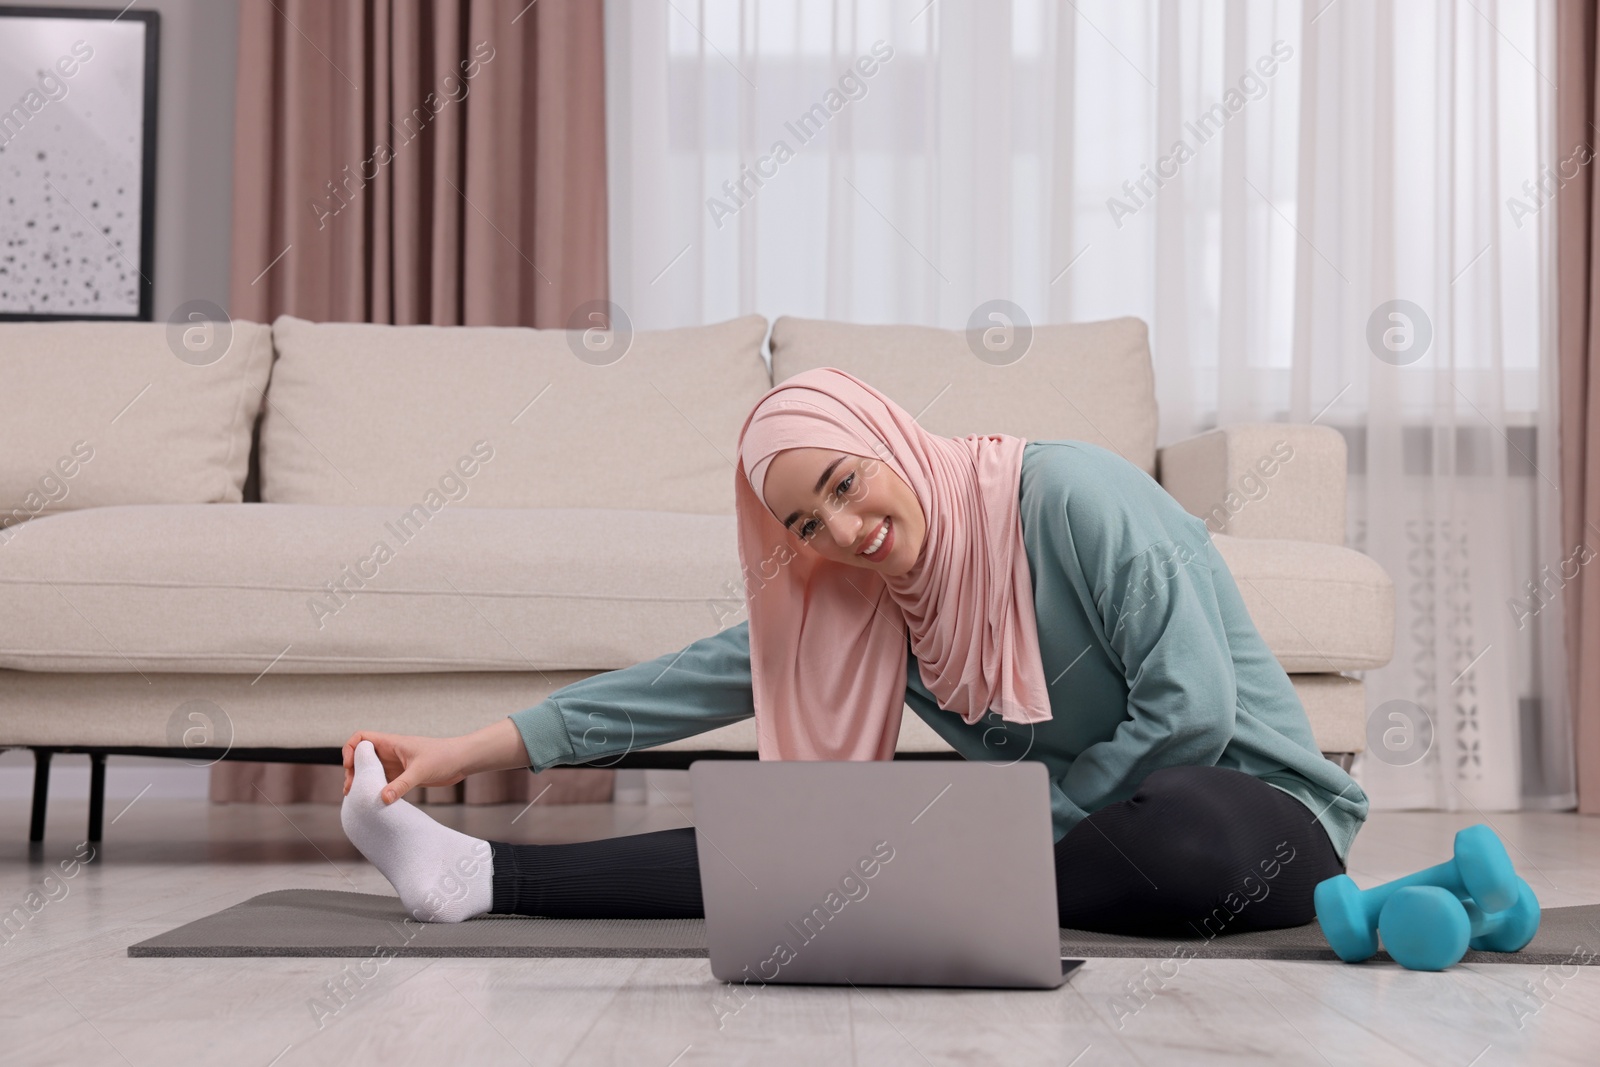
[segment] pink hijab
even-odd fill
[[[893,758],[904,704],[908,632],[924,683],[943,707],[973,724],[992,711],[1011,722],[1032,723],[1051,718],[1018,502],[1024,438],[1000,434],[945,438],[927,433],[906,410],[863,381],[837,368],[823,367],[796,374],[770,390],[747,418],[741,431],[735,485],[739,551],[746,585],[754,705],[761,759],[881,760]],[[824,559],[803,544],[766,505],[763,489],[767,469],[777,452],[798,447],[834,449],[870,458],[860,474],[871,477],[876,456],[911,486],[927,520],[926,540],[911,571],[895,578]]]

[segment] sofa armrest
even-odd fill
[[[1180,441],[1158,451],[1158,481],[1190,513],[1205,520],[1211,532],[1250,538],[1271,538],[1345,544],[1346,488],[1346,446],[1343,436],[1332,428],[1311,424],[1253,423],[1229,425]]]

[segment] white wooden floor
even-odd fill
[[[1511,1063],[1590,1065],[1600,1061],[1600,967],[1460,966],[1442,974],[1409,973],[1393,966],[1235,961],[1090,960],[1065,988],[1049,992],[845,990],[769,987],[718,1029],[718,984],[702,960],[371,960],[342,1011],[319,1022],[310,1004],[362,961],[326,959],[128,959],[126,945],[267,890],[300,886],[390,893],[387,883],[346,843],[333,806],[211,806],[196,800],[110,801],[103,862],[55,883],[44,879],[83,839],[84,802],[55,801],[42,863],[28,859],[25,801],[0,804],[0,913],[22,904],[31,890],[49,900],[14,934],[0,933],[0,1062],[8,1064],[254,1065],[339,1064],[625,1064],[631,1067],[693,1067],[704,1064],[963,1064],[1052,1065],[1240,1063],[1325,1064],[1414,1063],[1482,1067]],[[1493,815],[1521,870],[1547,906],[1600,902],[1600,820],[1572,815]],[[447,809],[446,821],[476,836],[528,840],[580,839],[682,824],[670,807],[606,806],[531,809],[512,824],[518,808]],[[1453,831],[1478,819],[1459,814],[1380,813],[1360,833],[1351,872],[1365,886],[1447,857]],[[1147,969],[1172,976],[1134,1013],[1125,994]]]

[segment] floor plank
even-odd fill
[[[61,873],[81,843],[84,803],[52,804],[49,840],[39,856],[27,849],[27,803],[0,806],[0,903],[15,908],[34,891],[45,904],[0,938],[0,1014],[6,1063],[271,1064],[619,1064],[678,1067],[712,1064],[1127,1064],[1565,1064],[1592,1063],[1600,1024],[1600,968],[1463,965],[1441,974],[1411,973],[1390,965],[1245,961],[1093,960],[1060,990],[1043,992],[767,987],[740,1003],[700,960],[128,959],[126,945],[267,890],[301,887],[390,893],[387,882],[345,841],[333,806],[209,805],[199,801],[144,799],[123,811],[113,804],[99,862]],[[1600,902],[1600,821],[1569,814],[1495,814],[1489,818],[1512,846],[1513,859],[1546,906]],[[686,816],[664,805],[586,805],[527,809],[509,806],[429,809],[465,833],[502,840],[572,840],[685,825]],[[1475,813],[1376,813],[1356,839],[1351,874],[1365,887],[1448,857],[1454,831],[1483,818]]]

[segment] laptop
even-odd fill
[[[1035,760],[1006,765],[946,761],[822,762],[697,760],[689,768],[712,975],[725,982],[790,983],[1050,989],[1059,987],[1082,961],[1061,958],[1054,873],[1053,837],[1046,766]]]

